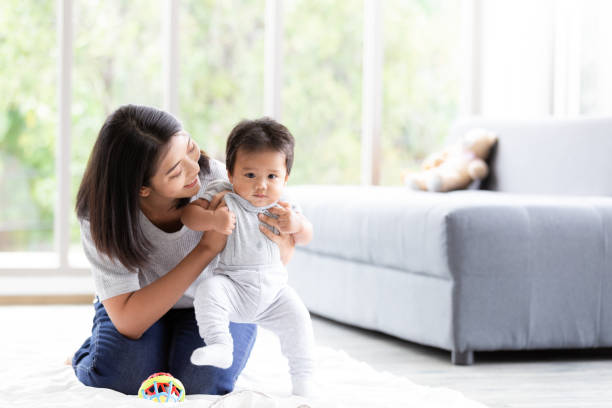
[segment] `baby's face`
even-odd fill
[[[280,152],[268,150],[264,151],[246,152],[238,149],[234,165],[233,173],[228,172],[228,176],[230,181],[233,185],[235,192],[255,206],[260,207],[266,206],[273,203],[279,199],[286,184],[288,177],[286,170],[285,159],[285,155]]]

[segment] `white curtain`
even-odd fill
[[[478,2],[480,15],[479,46],[480,54],[475,56],[473,63],[479,64],[478,84],[474,88],[479,94],[479,113],[491,117],[537,117],[551,115],[564,117],[582,115],[612,115],[612,25],[608,22],[612,16],[612,0],[486,0]]]

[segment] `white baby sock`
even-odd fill
[[[209,365],[225,369],[231,367],[233,360],[233,346],[224,344],[218,343],[198,348],[194,350],[191,356],[191,362],[195,365]]]
[[[293,390],[293,394],[296,395],[308,398],[316,397],[317,393],[316,388],[314,382],[311,377],[293,377],[292,380]]]

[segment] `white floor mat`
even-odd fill
[[[110,390],[86,387],[79,383],[70,367],[63,365],[63,361],[78,348],[90,331],[94,308],[83,306],[41,306],[37,307],[0,307],[0,375],[3,392],[0,404],[8,403],[7,408],[60,407],[64,408],[93,407],[99,408],[152,406],[153,402],[140,400],[135,396],[129,396]],[[319,398],[310,401],[290,396],[290,380],[287,373],[287,361],[281,356],[279,342],[272,333],[260,329],[252,355],[237,384],[235,395],[222,399],[216,396],[187,394],[186,402],[178,404],[184,407],[296,407],[356,407],[483,408],[482,404],[469,400],[460,393],[446,388],[436,388],[417,385],[405,378],[377,371],[366,364],[355,360],[343,352],[324,347],[317,347],[318,365],[316,379],[319,389]]]

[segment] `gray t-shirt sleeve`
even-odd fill
[[[210,173],[205,176],[206,183],[203,183],[203,187],[208,183],[213,180],[222,179],[228,181],[227,171],[224,163],[223,163],[218,160],[214,159],[210,159]]]
[[[212,200],[213,196],[223,191],[228,190],[232,191],[232,186],[227,179],[217,179],[210,182],[207,186],[204,191],[199,197],[202,198],[210,202]]]
[[[122,294],[132,292],[140,289],[138,273],[127,269],[124,265],[117,261],[113,260],[105,255],[98,252],[91,237],[89,221],[81,220],[81,239],[84,252],[89,262],[94,284],[95,292],[100,301]]]

